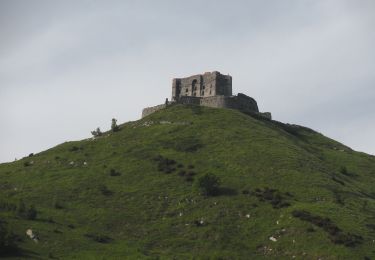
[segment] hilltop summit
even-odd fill
[[[271,119],[271,113],[259,113],[257,102],[252,98],[244,94],[240,93],[237,95],[232,95],[232,77],[229,75],[223,75],[217,71],[215,71],[191,76],[184,78],[174,78],[172,82],[172,97],[170,103],[168,100],[163,104],[143,109],[142,114],[142,118],[164,108],[168,105],[173,104],[190,104],[218,108],[230,108],[249,113],[256,113],[267,118]]]

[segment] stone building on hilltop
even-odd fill
[[[223,75],[218,72],[214,71],[215,72],[207,72],[202,75],[195,75],[185,78],[177,78],[173,79],[172,88],[172,101],[177,101],[179,97],[186,96],[202,97],[221,96],[232,96],[232,77],[228,75]]]
[[[167,101],[166,104],[156,106],[143,109],[142,118],[161,109],[165,108],[167,104],[172,104],[176,103],[185,104],[191,104],[219,108],[227,108],[236,109],[245,112],[256,113],[268,118],[271,119],[271,113],[260,113],[256,101],[252,98],[244,94],[232,95],[232,77],[228,75],[223,75],[216,71],[212,72],[208,72],[184,78],[174,78],[172,84],[172,98],[170,102]]]

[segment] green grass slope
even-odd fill
[[[17,248],[0,254],[8,258],[66,259],[295,259],[375,259],[375,157],[358,152],[307,128],[279,123],[232,110],[176,105],[137,121],[123,124],[118,132],[105,134],[100,138],[64,143],[53,148],[15,162],[0,164],[0,223],[4,230],[2,239],[12,238]],[[197,180],[208,172],[220,178],[221,184],[217,196],[203,196],[197,187]],[[36,218],[23,216],[20,200],[24,202],[27,211],[32,204],[37,210]],[[35,242],[26,235],[26,229],[32,229],[39,239]]]

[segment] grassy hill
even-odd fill
[[[246,115],[235,110],[176,105],[137,121],[123,124],[118,132],[107,132],[100,138],[64,143],[53,148],[15,162],[0,164],[0,216],[1,222],[0,239],[13,242],[17,248],[1,254],[12,258],[121,259],[273,259],[375,259],[375,157],[355,151],[308,128],[263,119],[254,115]],[[208,173],[220,178],[220,185],[211,196],[204,196],[197,183]],[[31,240],[26,234],[27,229],[32,230],[38,241]],[[33,204],[37,213],[29,209]]]

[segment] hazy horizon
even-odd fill
[[[118,118],[118,124],[139,119],[143,108],[163,103],[166,97],[170,98],[172,78],[189,76],[215,70],[233,76],[233,92],[246,94],[255,98],[261,111],[270,112],[275,120],[309,127],[358,151],[375,154],[375,122],[373,112],[375,108],[375,29],[375,2],[369,0],[357,1],[341,0],[231,1],[94,1],[0,0],[0,31],[2,38],[0,45],[0,118],[2,125],[0,132],[0,162],[6,162],[48,149],[65,141],[78,140],[91,137],[90,131],[99,126],[103,131],[110,129],[111,118]]]

